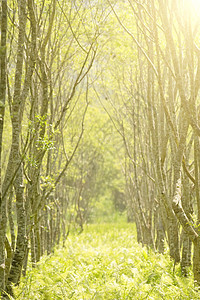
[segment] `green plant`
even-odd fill
[[[34,269],[30,268],[26,277],[15,291],[18,299],[30,299],[34,300],[61,299],[109,300],[146,299],[199,299],[199,293],[193,289],[193,277],[185,278],[181,277],[179,269],[173,274],[173,264],[170,260],[167,254],[163,255],[153,253],[150,249],[144,248],[136,243],[136,232],[134,224],[119,223],[91,225],[86,226],[82,234],[78,235],[71,233],[65,243],[66,248],[57,248],[52,256],[44,256]]]

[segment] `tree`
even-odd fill
[[[7,1],[1,1],[1,36],[0,59],[0,291],[5,289],[5,248],[4,248],[6,232],[6,202],[2,198],[2,142],[3,130],[5,110],[6,92],[6,58],[7,54],[6,50],[7,34]]]
[[[29,238],[31,242],[31,251],[33,264],[40,259],[41,254],[47,250],[44,246],[44,237],[49,238],[51,235],[51,242],[48,251],[52,251],[55,243],[59,241],[59,230],[61,226],[61,213],[60,202],[55,198],[58,192],[60,182],[76,152],[83,134],[83,125],[88,105],[88,84],[87,77],[95,60],[98,34],[95,28],[86,29],[82,20],[88,12],[82,4],[78,7],[72,3],[70,8],[64,0],[61,4],[55,1],[38,3],[31,0],[20,0],[16,2],[9,3],[12,7],[9,12],[9,19],[8,26],[9,38],[8,57],[6,58],[6,19],[8,14],[6,1],[2,1],[1,36],[1,101],[2,125],[3,120],[6,85],[10,111],[12,130],[10,153],[5,171],[2,189],[1,214],[1,230],[0,257],[1,261],[0,276],[1,288],[13,296],[12,284],[18,284],[23,267],[25,272],[28,258]],[[81,112],[79,126],[75,140],[71,145],[72,152],[61,161],[61,155],[58,151],[62,144],[62,136],[64,129],[68,126],[68,122],[81,96],[83,108]],[[6,235],[6,229],[10,229],[11,241]],[[8,77],[6,83],[6,59],[7,63]],[[53,169],[56,165],[57,170],[53,177]],[[9,219],[9,228],[7,228],[7,212]],[[17,233],[13,232],[15,224],[17,228]],[[13,212],[17,219],[13,218]],[[1,126],[1,136],[3,127]],[[47,226],[47,231],[43,230]],[[67,218],[63,215],[63,219]]]
[[[132,12],[136,24],[133,28],[128,24],[127,20],[112,3],[108,1],[112,11],[121,27],[127,33],[138,49],[138,67],[134,74],[135,84],[127,84],[126,80],[117,79],[123,83],[122,97],[127,94],[126,86],[130,86],[129,93],[126,97],[129,101],[122,100],[125,106],[132,102],[135,111],[136,103],[132,101],[134,93],[134,88],[142,97],[146,109],[145,113],[141,104],[138,111],[143,116],[147,115],[143,123],[135,121],[132,133],[137,128],[137,134],[128,133],[128,126],[119,127],[120,133],[125,141],[125,146],[127,150],[129,159],[134,162],[135,171],[142,167],[146,171],[141,175],[146,177],[146,186],[154,184],[154,210],[159,211],[159,215],[154,214],[154,221],[158,220],[162,217],[162,222],[168,234],[170,253],[176,264],[180,260],[179,239],[179,228],[177,220],[181,223],[184,231],[194,244],[194,257],[193,264],[195,281],[199,284],[198,266],[199,248],[199,235],[198,230],[191,215],[193,211],[191,207],[193,200],[187,205],[185,200],[185,188],[182,183],[182,177],[187,178],[190,190],[194,183],[196,193],[195,197],[197,209],[196,213],[197,219],[199,214],[198,165],[198,145],[199,141],[198,114],[199,66],[199,52],[196,38],[200,32],[194,10],[189,2],[175,1],[151,1],[144,3],[136,1],[130,2],[127,11]],[[142,186],[138,184],[139,173],[136,171],[132,180],[132,185],[136,185],[136,192],[141,194]],[[128,117],[121,113],[118,124],[125,123]],[[146,202],[142,200],[143,209],[140,201],[136,200],[141,208],[139,212],[143,212],[147,206]],[[183,252],[191,253],[189,243],[185,242]],[[143,136],[148,146],[146,152],[144,147]],[[194,173],[191,169],[191,160],[195,166]],[[157,228],[157,240],[160,233]],[[190,151],[193,147],[194,155]],[[134,118],[139,119],[138,114]],[[150,162],[149,168],[146,163]],[[142,130],[144,123],[146,127]],[[132,145],[128,140],[132,140]],[[159,220],[155,224],[160,224]],[[161,240],[164,237],[162,233]]]

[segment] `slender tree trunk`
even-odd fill
[[[159,253],[164,253],[165,248],[164,245],[165,233],[162,219],[160,215],[158,213],[158,218],[156,224],[156,234],[157,232],[156,239],[156,249],[157,249]]]
[[[188,275],[188,267],[192,266],[191,265],[191,247],[192,243],[191,241],[185,232],[183,230],[182,235],[182,247],[181,264],[181,271],[183,276],[187,277]]]
[[[181,263],[181,269],[183,276],[187,276],[188,274],[188,267],[190,267],[192,263],[191,264],[192,251],[191,253],[192,242],[189,238],[187,234],[184,230],[182,230],[181,239],[182,248]],[[189,180],[187,177],[184,177],[183,182],[183,186],[182,205],[184,210],[188,218],[191,222],[192,225],[192,220],[191,216],[193,212],[192,210],[191,195],[192,193]]]
[[[200,224],[200,195],[199,184],[200,180],[199,176],[200,164],[200,155],[199,148],[200,144],[199,141],[199,137],[195,135],[194,138],[194,156],[195,176],[195,182],[196,180],[195,188],[197,207],[198,211],[197,212],[198,216],[197,217],[197,232],[199,236],[200,234],[199,226]],[[194,280],[196,285],[200,286],[200,239],[198,239],[198,240],[194,242],[193,260],[193,264]]]
[[[0,292],[5,289],[5,250],[6,228],[7,219],[6,214],[6,203],[5,199],[2,199],[2,172],[1,168],[2,162],[2,137],[3,133],[4,115],[5,110],[6,90],[6,51],[7,29],[7,0],[1,0],[1,31],[0,64]]]
[[[200,240],[199,238],[194,242],[194,246],[193,261],[193,265],[194,281],[195,285],[199,287],[200,285]]]
[[[7,174],[11,172],[9,170],[13,170],[15,172],[14,187],[16,198],[17,223],[18,227],[17,238],[16,243],[16,247],[8,280],[7,291],[12,295],[11,283],[18,284],[19,282],[27,245],[26,230],[26,218],[24,204],[24,194],[23,175],[23,171],[20,153],[20,145],[21,123],[20,115],[21,93],[21,88],[23,64],[23,57],[25,37],[26,19],[26,0],[19,0],[18,4],[19,6],[19,25],[18,44],[17,57],[15,79],[14,94],[13,98],[12,113],[12,142],[10,156],[9,160]]]

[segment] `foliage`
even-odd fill
[[[2,202],[0,206],[0,290],[8,290],[12,296],[10,286],[20,281],[21,269],[25,274],[29,247],[31,253],[30,257],[33,265],[46,253],[50,254],[61,239],[66,239],[73,222],[82,228],[85,222],[98,223],[103,219],[108,222],[124,217],[126,208],[130,219],[136,221],[138,241],[164,253],[164,241],[166,236],[171,256],[176,262],[180,261],[180,228],[177,224],[177,218],[187,233],[182,242],[182,272],[191,265],[191,242],[200,237],[198,232],[200,200],[199,184],[200,156],[199,100],[200,80],[199,23],[195,24],[198,19],[190,8],[189,1],[142,1],[84,0],[66,1],[62,0],[10,1],[2,1],[1,13],[1,23],[7,22],[7,26],[1,28],[1,44],[7,45],[7,57],[3,57],[4,47],[0,50],[1,77],[0,86],[4,86],[4,93],[8,95],[0,100],[0,110],[5,111],[5,121],[0,130],[3,135],[3,145],[0,150]],[[58,257],[63,257],[65,252],[57,249],[57,255],[43,259],[35,270],[30,271],[23,297],[42,299],[56,298],[97,299],[174,298],[187,299],[190,288],[186,290],[184,281],[171,273],[172,263],[133,244],[127,245],[130,237],[125,233],[121,242],[119,230],[115,244],[108,232],[108,240],[101,241],[101,237],[95,232],[97,245],[90,246],[88,234],[94,235],[95,226],[77,239],[74,235],[68,241],[67,249],[73,249],[73,254],[66,252],[67,262]],[[194,277],[200,287],[200,266],[199,259],[200,248],[194,242]],[[48,267],[55,273],[55,279],[50,277]],[[127,249],[123,253],[124,262],[120,261],[121,249]],[[84,262],[89,260],[90,255],[94,261],[88,265]],[[34,295],[30,282],[38,294]],[[7,40],[2,40],[7,30]],[[125,248],[118,248],[123,241]],[[129,260],[133,260],[133,267],[130,267]],[[39,267],[39,279],[35,279]],[[88,247],[89,252],[80,252]]]
[[[181,277],[179,267],[173,274],[173,264],[167,255],[156,254],[146,248],[142,248],[136,241],[135,225],[122,223],[113,224],[91,225],[85,227],[85,231],[80,235],[71,233],[65,244],[66,248],[59,248],[50,256],[44,256],[34,269],[30,269],[26,277],[22,281],[19,288],[14,289],[18,296],[17,299],[78,299],[107,299],[105,300],[122,299],[199,299],[199,293],[193,289],[193,282],[192,277],[186,278]]]
[[[67,181],[71,178],[71,190],[68,185],[66,188],[66,192],[69,196],[72,206],[74,205],[76,210],[82,210],[83,221],[91,222],[95,223],[102,219],[111,221],[114,211],[116,211],[120,205],[113,205],[116,201],[120,202],[124,191],[124,177],[121,171],[121,166],[120,161],[123,162],[124,151],[122,146],[122,142],[115,130],[111,121],[106,113],[96,100],[91,100],[91,104],[88,109],[84,125],[84,134],[74,159],[65,175]],[[67,139],[67,133],[65,136],[65,143]],[[92,91],[90,97],[92,99]],[[122,211],[125,209],[124,205]],[[70,126],[73,128],[76,126]]]

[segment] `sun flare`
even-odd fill
[[[193,8],[198,9],[200,10],[200,0],[190,0],[191,4],[193,7]]]
[[[200,16],[200,0],[181,0],[180,3],[182,3],[186,14],[188,13],[192,15],[194,19],[193,21],[196,22],[197,18],[198,20]]]

